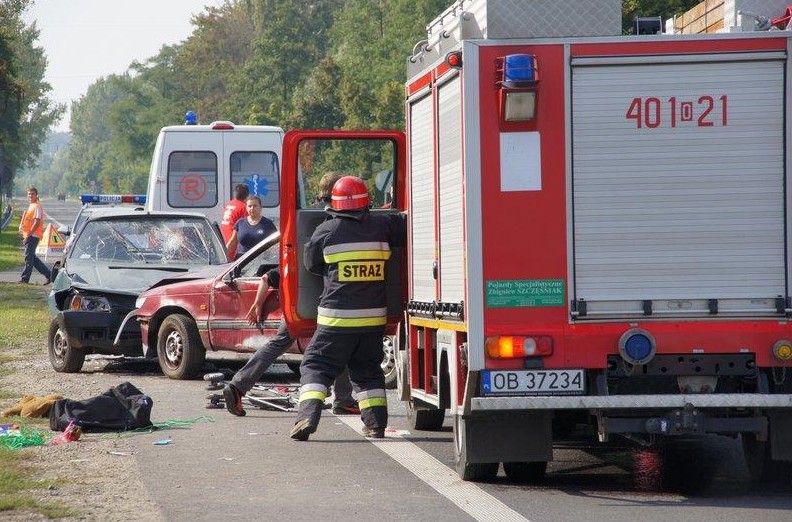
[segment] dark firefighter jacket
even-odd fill
[[[319,225],[306,245],[304,253],[304,264],[309,271],[324,277],[324,288],[320,298],[317,320],[317,325],[350,333],[381,329],[387,321],[385,264],[391,255],[391,247],[401,247],[406,245],[406,216],[402,214],[372,214],[367,210],[351,212],[339,212],[328,210],[331,218]]]

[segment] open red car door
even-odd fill
[[[281,188],[281,297],[284,314],[291,332],[296,335],[309,335],[315,329],[318,302],[323,286],[322,278],[307,271],[303,264],[303,248],[317,226],[327,218],[323,202],[318,200],[318,182],[324,174],[331,171],[361,177],[368,185],[372,201],[371,213],[392,213],[406,210],[406,178],[405,137],[402,131],[365,131],[295,130],[285,134],[282,161]],[[388,290],[389,330],[393,331],[401,316],[406,298],[406,248],[397,248],[386,266],[386,279]]]

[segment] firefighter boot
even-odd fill
[[[289,433],[290,438],[301,441],[307,441],[310,435],[316,431],[320,418],[322,409],[324,405],[324,401],[319,399],[305,399],[300,401],[297,420],[291,429]]]
[[[364,427],[362,433],[367,438],[375,438],[379,439],[384,438],[385,434],[385,428],[375,427]]]
[[[289,432],[290,437],[295,440],[302,441],[307,441],[310,435],[316,431],[316,426],[311,423],[310,419],[306,418],[296,422]]]

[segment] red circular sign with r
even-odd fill
[[[197,174],[187,174],[181,179],[179,187],[180,187],[180,192],[183,198],[188,201],[199,201],[207,194],[207,184],[203,177]]]

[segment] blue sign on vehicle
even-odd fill
[[[267,178],[258,174],[254,174],[248,178],[246,178],[245,182],[248,187],[250,194],[255,196],[264,197],[268,195],[269,191],[268,187],[269,181]]]

